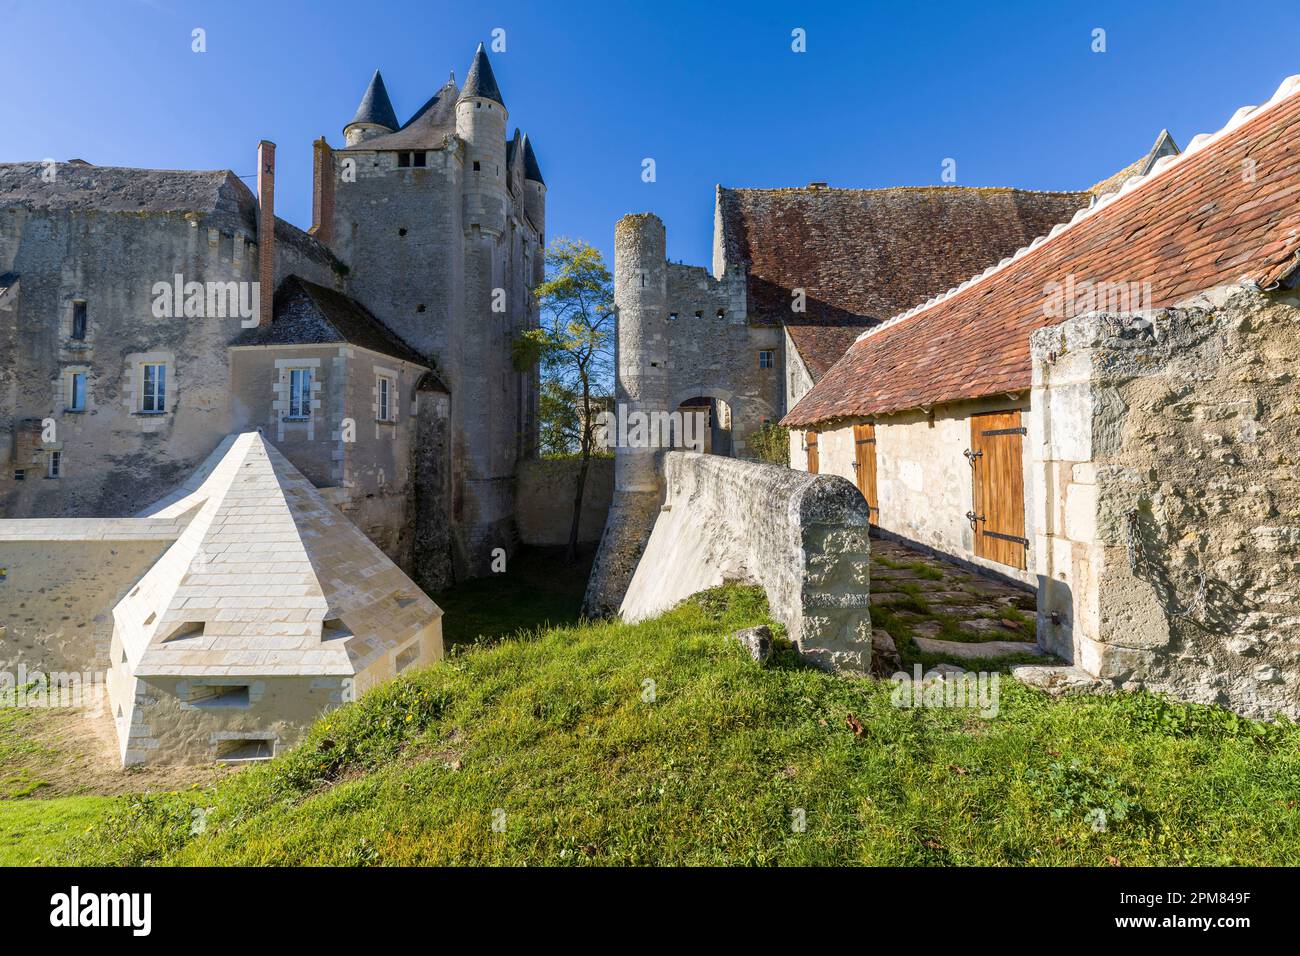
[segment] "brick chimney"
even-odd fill
[[[323,136],[313,143],[314,152],[313,173],[314,182],[313,195],[313,224],[310,231],[311,235],[328,245],[332,237],[332,223],[334,212],[334,199],[335,173],[331,148]]]
[[[260,291],[259,314],[259,327],[267,327],[271,324],[275,277],[275,222],[274,199],[275,164],[275,144],[263,139],[258,146],[258,169],[257,180],[259,205],[258,228],[258,258]]]

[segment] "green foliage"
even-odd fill
[[[324,717],[298,749],[226,779],[208,791],[125,802],[109,821],[53,855],[83,863],[247,864],[822,865],[1014,865],[1295,864],[1300,861],[1300,819],[1292,804],[1300,775],[1300,734],[1293,725],[1228,733],[1229,719],[1141,694],[1054,699],[1003,677],[997,717],[982,720],[961,709],[910,709],[893,706],[890,683],[840,677],[802,666],[785,640],[764,668],[725,638],[740,627],[769,622],[761,590],[730,586],[697,596],[656,619],[639,623],[585,622],[518,633],[401,678]],[[209,808],[200,833],[192,825],[195,807]],[[505,811],[505,832],[491,828],[496,809]],[[806,831],[791,826],[795,809],[806,817]],[[845,725],[851,713],[864,730],[856,735]]]
[[[768,421],[759,427],[748,439],[750,454],[761,461],[789,467],[789,429]]]

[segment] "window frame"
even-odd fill
[[[61,450],[54,449],[47,452],[46,459],[46,478],[56,480],[62,478],[62,469]]]
[[[287,397],[285,418],[289,420],[302,421],[309,420],[312,416],[312,386],[314,382],[314,370],[307,365],[287,368]],[[300,384],[295,389],[295,376]],[[298,405],[295,412],[295,401]]]
[[[396,423],[397,419],[396,400],[396,379],[391,375],[380,373],[376,374],[376,421],[384,423]]]
[[[139,413],[149,415],[161,415],[167,413],[167,362],[145,362],[141,364],[141,377],[139,395]],[[151,370],[159,370],[152,373],[152,395],[150,389]],[[152,400],[154,408],[147,407]]]
[[[65,404],[65,412],[81,413],[86,411],[88,395],[88,374],[84,371],[69,371],[68,376],[68,400]],[[77,382],[80,378],[81,383],[80,396],[78,396]]]
[[[86,299],[73,299],[72,304],[72,313],[70,331],[70,338],[75,341],[86,341],[88,326],[88,309]]]
[[[758,349],[758,369],[772,369],[776,367],[775,358],[775,349]]]

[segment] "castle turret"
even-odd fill
[[[524,187],[524,203],[526,212],[538,231],[541,246],[545,247],[545,220],[546,186],[534,151],[528,135],[524,134],[522,141],[525,180]]]
[[[376,70],[353,119],[343,129],[347,147],[354,146],[376,136],[394,132],[400,126],[379,70]]]
[[[456,105],[456,133],[465,144],[464,198],[465,204],[464,227],[468,233],[474,226],[498,236],[504,229],[507,204],[506,129],[508,114],[484,47],[480,42]]]
[[[584,601],[584,613],[594,617],[616,613],[647,543],[661,500],[656,466],[657,442],[668,439],[653,428],[636,428],[637,423],[661,421],[669,409],[667,361],[667,271],[665,226],[657,216],[648,213],[623,216],[615,228],[616,384],[615,420],[610,437],[615,441],[615,491]]]
[[[624,216],[616,225],[614,278],[617,315],[616,397],[620,415],[630,419],[635,411],[651,416],[668,411],[666,338],[662,330],[667,314],[667,274],[665,225],[656,215],[645,213]],[[657,491],[654,447],[633,447],[617,449],[615,486],[617,491],[638,492]]]

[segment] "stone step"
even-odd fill
[[[964,659],[987,659],[1022,653],[1041,656],[1045,652],[1035,643],[1020,641],[996,641],[966,642],[950,641],[913,636],[912,641],[919,651],[930,654],[939,654]]]
[[[1014,678],[1029,686],[1042,690],[1053,696],[1061,696],[1071,694],[1089,694],[1102,693],[1114,689],[1114,682],[1096,677],[1073,665],[1026,665],[1013,666],[1011,672]]]

